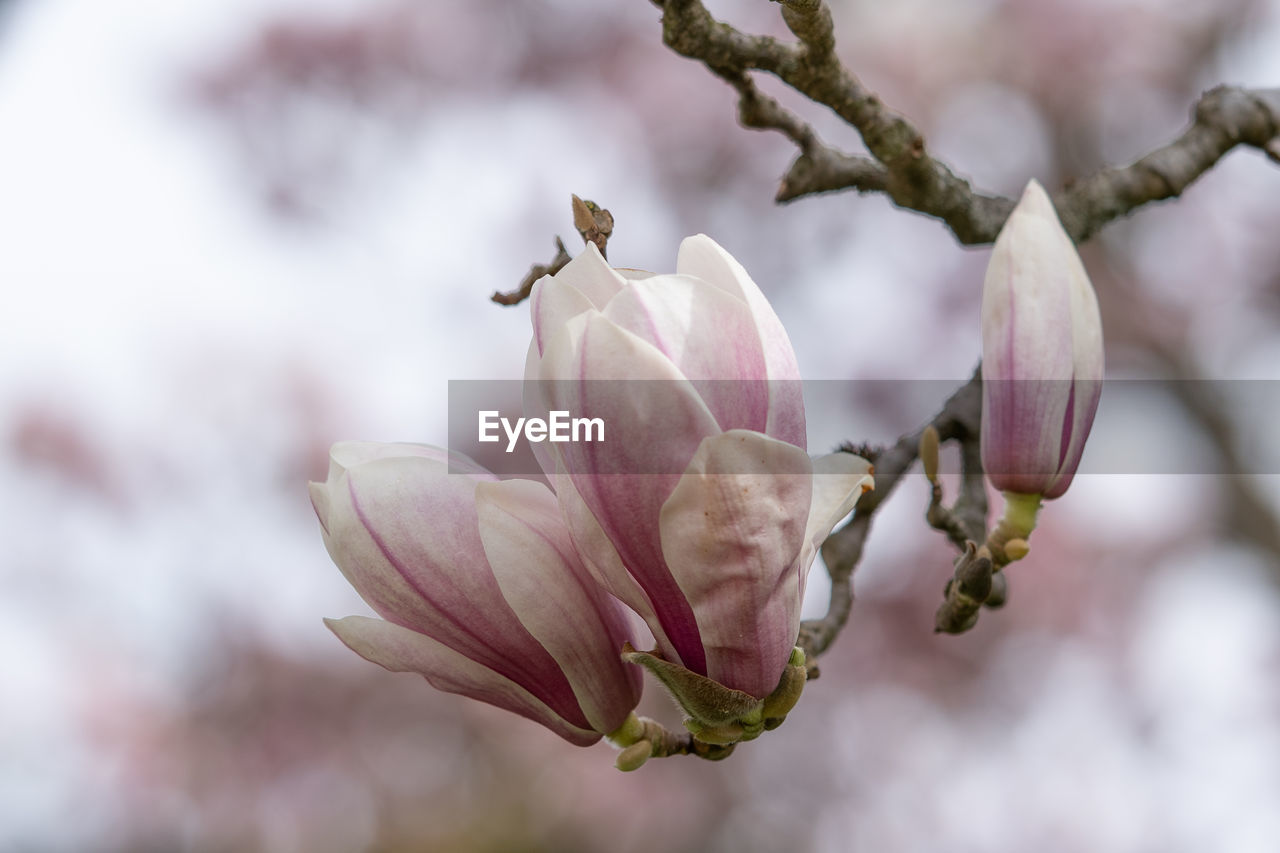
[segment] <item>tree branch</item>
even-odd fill
[[[715,70],[716,74],[731,84],[739,93],[738,117],[740,124],[747,128],[780,131],[800,148],[800,153],[780,182],[775,201],[784,202],[809,194],[831,190],[854,189],[861,193],[886,191],[888,172],[881,164],[869,158],[849,155],[823,143],[811,127],[785,108],[775,99],[759,91],[747,73],[741,71]]]
[[[518,304],[529,297],[535,283],[544,276],[557,274],[571,259],[561,239],[557,236],[554,241],[558,251],[549,264],[533,264],[516,289],[508,292],[496,291],[490,296],[491,301],[504,306],[510,306]]]
[[[900,206],[943,219],[963,243],[989,242],[1014,205],[1007,199],[976,193],[969,183],[927,154],[921,133],[903,117],[888,109],[843,66],[835,55],[830,12],[824,2],[791,2],[783,7],[784,20],[801,41],[791,45],[770,37],[747,35],[713,18],[699,0],[655,0],[663,9],[663,37],[666,44],[681,55],[699,60],[717,74],[758,70],[770,73],[813,101],[827,106],[858,131],[871,154],[886,170],[883,192]],[[816,184],[823,190],[836,189],[826,180]],[[805,194],[798,187],[789,198]]]
[[[699,61],[738,89],[744,126],[780,130],[802,150],[785,175],[777,196],[779,203],[811,194],[849,188],[862,192],[884,192],[896,205],[942,220],[963,244],[992,243],[1015,204],[1010,199],[978,192],[946,164],[928,155],[922,134],[905,118],[889,109],[848,71],[836,56],[830,11],[823,0],[782,0],[784,20],[800,42],[786,43],[770,37],[747,35],[713,18],[699,0],[652,0],[663,9],[663,41],[677,53]],[[1176,140],[1126,167],[1104,169],[1056,194],[1054,200],[1066,229],[1076,242],[1082,242],[1107,223],[1147,203],[1176,196],[1238,144],[1253,145],[1280,163],[1280,89],[1251,90],[1222,86],[1204,93],[1195,107],[1192,126]],[[819,142],[808,127],[790,114],[783,120],[758,105],[762,97],[746,79],[749,71],[768,72],[810,99],[829,108],[857,130],[874,160],[854,157]],[[808,133],[796,134],[797,125]]]
[[[571,207],[575,228],[585,243],[595,244],[602,256],[607,258],[607,242],[612,233],[614,222],[611,212],[594,203],[571,194]],[[544,276],[555,275],[572,260],[558,235],[555,239],[557,251],[550,264],[533,264],[517,289],[506,293],[498,291],[491,295],[490,300],[502,306],[516,305],[529,297],[536,282]]]
[[[1204,93],[1194,107],[1192,124],[1178,139],[1125,167],[1105,169],[1077,182],[1054,199],[1065,228],[1077,243],[1085,240],[1107,223],[1147,203],[1178,196],[1236,145],[1245,144],[1261,149],[1273,160],[1280,164],[1280,89],[1251,90],[1235,87],[1219,86]]]
[[[799,644],[810,660],[824,653],[831,645],[847,622],[853,600],[852,577],[862,554],[875,512],[894,490],[918,457],[922,428],[900,437],[890,449],[875,455],[875,489],[862,496],[849,523],[831,535],[823,544],[821,553],[831,579],[831,589],[828,611],[821,619],[804,621],[801,626]],[[980,367],[970,380],[956,390],[930,422],[938,432],[940,440],[975,441],[980,432],[982,401]],[[966,471],[964,497],[970,502],[963,515],[966,526],[974,526],[978,500],[972,493],[972,480]],[[980,537],[985,523],[985,491],[981,500],[982,518],[975,524]],[[811,668],[810,677],[816,677],[816,672]]]

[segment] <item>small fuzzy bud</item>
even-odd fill
[[[625,772],[633,771],[643,766],[652,755],[652,744],[647,740],[642,739],[620,751],[615,760],[615,765],[618,770]]]
[[[932,425],[927,425],[922,433],[919,444],[919,454],[925,475],[930,483],[937,483],[939,463],[939,435],[937,429]]]
[[[1025,539],[1015,538],[1007,541],[1004,545],[1004,551],[1006,556],[1011,563],[1022,559],[1029,553],[1030,549],[1029,543]]]

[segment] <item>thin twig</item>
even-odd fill
[[[571,259],[561,239],[557,236],[554,241],[558,251],[549,264],[533,264],[517,289],[505,293],[497,291],[491,295],[490,299],[500,305],[509,306],[518,304],[529,297],[535,283],[544,276],[557,274]]]
[[[575,194],[571,198],[571,207],[575,228],[585,243],[595,244],[602,256],[607,258],[607,242],[613,231],[614,221],[612,214],[592,201],[582,199]],[[536,264],[532,266],[517,289],[508,293],[496,292],[490,297],[493,302],[506,306],[518,304],[529,297],[535,283],[542,277],[557,273],[572,260],[558,235],[555,239],[557,253],[549,264]]]
[[[739,93],[738,116],[740,124],[747,128],[779,131],[798,146],[800,153],[781,180],[775,200],[784,202],[809,194],[831,190],[854,189],[861,193],[886,191],[888,171],[873,159],[846,154],[822,142],[812,127],[787,110],[775,99],[759,91],[747,73],[734,70],[712,69],[716,74],[731,84]]]
[[[821,619],[803,621],[801,626],[799,644],[810,660],[826,652],[847,623],[853,600],[852,579],[863,550],[876,510],[889,496],[918,457],[922,428],[903,436],[890,448],[875,457],[875,489],[863,495],[856,506],[852,519],[823,543],[821,553],[831,579],[831,590],[827,613]],[[981,373],[979,368],[970,380],[956,390],[930,422],[938,431],[941,441],[979,435],[981,414]]]

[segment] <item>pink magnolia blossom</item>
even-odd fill
[[[339,638],[360,655],[393,671],[418,672],[439,689],[470,696],[535,720],[575,744],[587,745],[618,728],[639,700],[639,674],[619,659],[619,651],[629,638],[624,612],[591,578],[576,555],[552,493],[541,483],[522,480],[500,481],[468,459],[429,446],[347,442],[333,446],[327,482],[311,484],[311,496],[330,555],[351,584],[383,619],[355,616],[325,621]]]
[[[537,282],[532,295],[533,340],[527,364],[527,413],[561,410],[604,420],[607,441],[536,446],[583,561],[600,582],[647,621],[665,658],[725,686],[762,698],[775,689],[797,639],[800,608],[808,570],[823,539],[871,484],[869,463],[843,452],[811,460],[807,453],[804,405],[795,355],[782,325],[762,293],[738,262],[708,237],[698,235],[681,244],[675,275],[612,270],[592,244],[556,275]]]
[[[1101,393],[1104,364],[1102,328],[1097,300],[1078,253],[1060,223],[1052,203],[1039,183],[1031,181],[996,241],[985,277],[982,305],[983,381],[984,405],[981,438],[982,459],[991,483],[1004,492],[1055,498],[1066,492],[1078,467]]]

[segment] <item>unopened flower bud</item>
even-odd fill
[[[983,377],[982,460],[991,483],[1002,491],[1053,499],[1065,493],[1077,469],[1101,393],[1104,361],[1102,329],[1096,297],[1076,249],[1059,221],[1049,197],[1038,183],[1031,181],[997,239],[986,274],[982,304]]]

